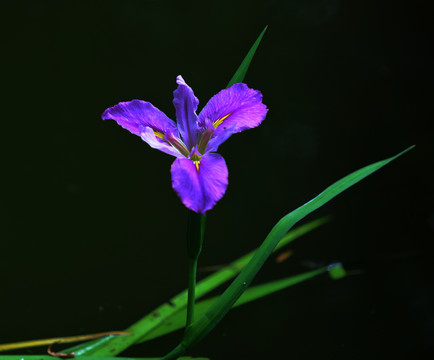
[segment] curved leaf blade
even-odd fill
[[[237,83],[243,82],[245,76],[252,60],[255,53],[261,41],[264,34],[268,27],[268,24],[263,30],[249,51],[237,70],[229,82],[227,86],[227,88],[228,88],[234,84]]]
[[[145,336],[154,329],[160,326],[161,323],[168,321],[173,316],[180,312],[185,311],[187,300],[187,290],[185,290],[174,297],[168,302],[157,308],[124,331],[133,333],[133,335],[118,337],[110,336],[75,346],[64,351],[69,352],[75,352],[77,357],[92,355],[93,356],[111,356],[116,355],[138,342]],[[200,298],[237,275],[245,266],[253,256],[257,249],[239,258],[222,269],[199,281],[196,287],[196,298]],[[330,221],[330,217],[322,217],[302,225],[288,232],[274,250],[276,250],[288,244],[307,233]]]
[[[328,271],[328,267],[322,268],[270,282],[263,284],[250,287],[245,291],[235,303],[232,308],[237,307],[242,305],[269,295],[312,278]],[[175,314],[166,321],[144,336],[139,342],[145,342],[183,328],[185,327],[185,322],[186,310],[184,309],[183,311]],[[195,310],[196,316],[202,316],[218,298],[218,296],[217,296],[198,302],[195,306]]]
[[[263,243],[250,261],[233,282],[204,315],[195,322],[192,325],[186,332],[183,341],[173,351],[163,358],[164,360],[172,359],[178,354],[183,353],[186,349],[206,336],[226,314],[250,284],[253,279],[273,250],[287,231],[299,221],[347,189],[410,150],[415,147],[412,146],[396,155],[381,161],[372,164],[362,168],[350,174],[331,185],[313,199],[298,208],[285,216],[275,225]]]

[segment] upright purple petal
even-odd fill
[[[185,158],[180,158],[176,159],[171,168],[172,180],[172,186],[186,207],[196,212],[204,215],[206,211],[214,207],[217,201],[222,198],[226,190],[228,183],[228,172],[226,164],[222,156],[215,153],[204,155],[201,159],[199,164],[195,164],[192,160]]]
[[[216,128],[214,137],[221,137],[222,141],[214,140],[217,146],[225,140],[233,133],[240,132],[258,126],[264,120],[268,110],[262,102],[262,95],[260,91],[248,88],[246,84],[240,83],[236,83],[229,88],[221,91],[210,99],[199,115],[199,123],[203,124],[206,119],[211,120]]]
[[[181,135],[182,139],[190,150],[196,142],[197,134],[197,117],[196,112],[199,101],[195,96],[192,89],[187,85],[182,77],[178,75],[177,80],[178,88],[174,92],[174,98],[173,103],[176,109],[176,113],[178,128]]]
[[[157,136],[163,137],[167,130],[178,131],[175,122],[170,119],[162,112],[158,109],[154,107],[151,103],[140,100],[133,100],[128,102],[122,102],[110,108],[106,109],[102,115],[102,120],[111,119],[115,120],[118,124],[132,133],[139,136],[141,135],[140,127],[144,128],[149,127],[155,132],[157,133]]]

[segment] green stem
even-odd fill
[[[191,211],[188,212],[187,231],[187,249],[189,260],[188,289],[187,318],[186,316],[186,332],[190,327],[194,320],[195,293],[196,283],[197,266],[198,260],[202,247],[205,229],[206,217]],[[162,358],[162,360],[171,360],[176,359],[184,353],[186,349],[182,343],[172,350],[172,351]]]
[[[197,267],[198,257],[194,259],[189,259],[189,265],[188,288],[188,297],[187,312],[186,325],[186,329],[189,328],[194,319],[194,313],[195,295],[196,279]]]
[[[189,210],[188,212],[187,229],[187,241],[188,265],[188,286],[187,309],[187,318],[185,326],[185,330],[189,329],[194,320],[194,307],[196,288],[197,261],[199,258],[200,252],[202,249],[203,237],[205,233],[205,227],[206,217]],[[176,359],[184,353],[186,349],[182,343],[172,350],[172,351],[162,358],[162,360],[171,360]]]
[[[188,215],[187,234],[187,248],[189,260],[188,290],[187,318],[186,321],[186,329],[191,325],[194,319],[195,290],[196,284],[197,265],[199,256],[202,248],[205,226],[205,216],[189,211]]]

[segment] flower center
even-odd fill
[[[190,160],[192,160],[195,166],[197,171],[199,171],[199,167],[202,156],[197,149],[197,147],[194,147],[190,156]]]

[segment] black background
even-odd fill
[[[0,303],[0,343],[123,329],[186,287],[185,222],[187,213],[171,187],[169,168],[173,158],[155,150],[111,121],[101,121],[101,112],[120,101],[147,99],[173,119],[172,95],[176,76],[181,73],[203,105],[214,94],[224,88],[264,25],[270,25],[244,81],[251,87],[261,90],[270,112],[259,128],[235,135],[218,149],[228,162],[230,184],[224,198],[208,214],[207,233],[200,266],[224,264],[258,246],[276,221],[341,177],[365,165],[390,156],[415,143],[416,148],[326,205],[307,220],[331,214],[334,221],[292,244],[293,257],[278,265],[272,256],[254,283],[281,278],[338,260],[361,273],[335,282],[323,276],[232,311],[190,354],[218,359],[348,359],[425,358],[434,351],[434,328],[433,233],[434,229],[432,135],[428,128],[433,116],[432,15],[422,2],[313,0],[217,1],[106,1],[10,2],[1,6],[2,30],[2,148]],[[127,350],[126,356],[159,356],[170,350],[179,340],[180,332]],[[44,350],[18,351],[26,354]]]

